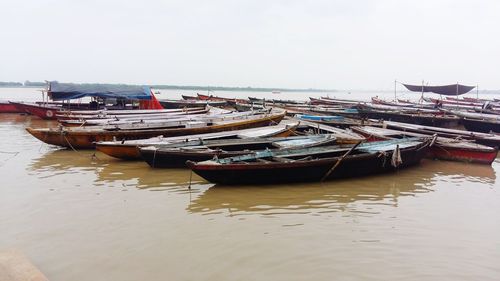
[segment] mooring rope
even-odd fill
[[[82,154],[81,152],[77,151],[69,141],[64,133],[62,133],[62,135],[71,149],[75,152],[80,156],[86,158],[87,158],[87,156]],[[92,159],[96,158],[95,159],[99,160],[95,154],[95,151],[94,154],[89,157]]]
[[[191,168],[190,171],[190,175],[188,189],[191,190],[192,176],[193,172]]]
[[[13,155],[7,158],[8,159],[3,160],[3,162],[0,166],[1,168],[4,165],[10,160],[17,156],[20,152],[14,152],[0,151],[0,153],[9,154]]]

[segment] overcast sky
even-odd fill
[[[454,83],[479,84],[482,89],[500,89],[500,1],[426,0],[422,1],[314,0],[308,1],[236,0],[164,1],[84,0],[0,0],[0,81],[43,81],[160,84],[347,89],[392,89],[394,79],[419,84],[423,79],[432,84]]]

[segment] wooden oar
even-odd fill
[[[323,177],[321,180],[322,183],[331,173],[332,173],[345,157],[346,157],[360,145],[363,141],[360,141],[357,143],[349,150],[337,160],[337,161],[332,167]]]

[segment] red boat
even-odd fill
[[[16,106],[7,101],[0,101],[0,113],[23,113],[26,111],[18,109]]]
[[[497,147],[491,147],[471,142],[441,137],[437,137],[435,144],[431,146],[427,154],[427,158],[437,159],[451,161],[465,162],[490,165],[496,159],[498,151]],[[412,132],[401,131],[389,129],[367,126],[363,127],[350,127],[353,131],[366,137],[367,137],[368,141],[375,141],[413,137],[429,137],[428,135]]]
[[[16,107],[18,111],[23,112],[24,112],[37,116],[43,119],[50,120],[55,120],[57,119],[56,114],[58,114],[61,109],[60,107],[45,105],[40,105],[35,103],[13,102],[9,102]]]

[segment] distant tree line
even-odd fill
[[[27,80],[24,82],[24,86],[27,87],[42,87],[46,86],[46,82],[32,82],[28,80]]]
[[[0,87],[22,87],[23,85],[22,83],[18,82],[1,82],[0,80]]]
[[[167,85],[144,85],[156,89],[165,89],[184,90],[207,91],[244,91],[267,92],[277,91],[282,92],[332,92],[336,90],[320,89],[316,89],[312,88],[304,89],[279,88],[273,88],[251,87],[235,87],[213,86],[189,86]]]
[[[199,91],[244,91],[267,92],[277,91],[284,92],[332,92],[336,90],[316,89],[311,88],[305,89],[274,88],[252,87],[234,87],[212,86],[190,86],[168,85],[139,85],[142,86],[147,86],[156,89],[188,90]],[[32,82],[27,79],[24,83],[18,82],[0,82],[0,87],[44,87],[47,85],[46,82]],[[90,85],[96,85],[99,83],[84,83]],[[122,84],[114,84],[117,85],[124,85]]]
[[[6,82],[0,81],[0,87],[43,87],[47,84],[44,82],[32,82],[27,80],[23,83],[19,82]]]

